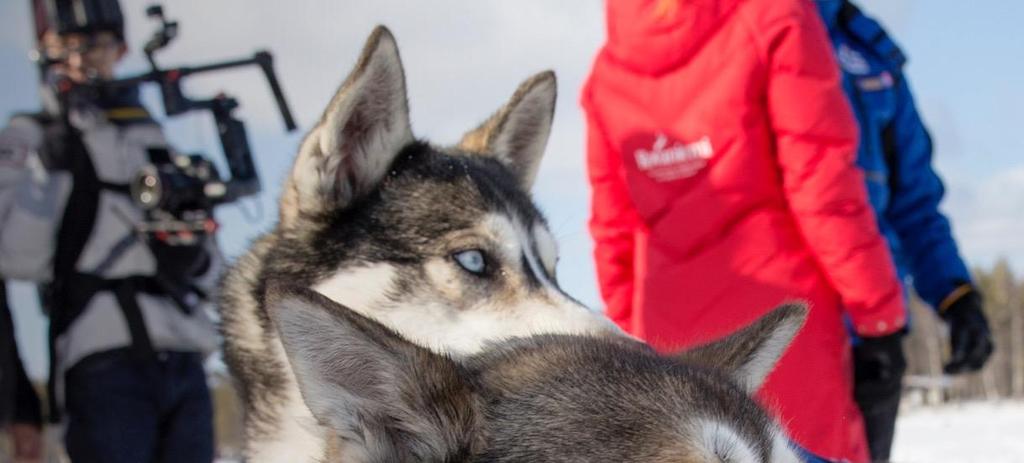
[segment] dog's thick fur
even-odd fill
[[[659,356],[642,344],[624,337],[545,335],[502,341],[474,356],[458,359],[417,346],[388,328],[305,288],[272,288],[267,303],[299,381],[303,397],[318,420],[331,430],[331,444],[320,461],[352,463],[387,462],[510,462],[793,463],[800,461],[775,423],[749,396],[760,385],[802,324],[806,314],[804,306],[782,306],[726,340],[673,357]]]
[[[250,462],[310,461],[323,456],[330,431],[314,418],[300,396],[296,380],[266,309],[264,295],[267,285],[284,283],[309,288],[396,331],[419,346],[457,356],[472,355],[489,342],[541,333],[621,335],[614,325],[561,292],[554,277],[558,250],[543,218],[526,192],[532,183],[548,137],[554,109],[556,86],[553,73],[545,72],[524,81],[508,103],[454,147],[440,148],[414,139],[410,128],[403,70],[394,39],[386,29],[380,27],[372,33],[357,64],[328,105],[320,121],[304,139],[282,193],[279,222],[273,230],[256,240],[225,277],[221,292],[222,330],[226,362],[239,385],[245,408],[246,456]]]

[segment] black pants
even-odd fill
[[[166,352],[143,358],[126,349],[92,355],[70,369],[66,376],[66,388],[68,425],[65,438],[68,455],[74,463],[210,463],[213,459],[212,405],[200,353]]]
[[[893,441],[895,426],[901,394],[902,375],[892,381],[866,380],[862,378],[855,378],[855,399],[865,421],[866,433],[872,461],[876,463],[888,462]]]

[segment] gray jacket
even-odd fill
[[[52,162],[53,153],[46,153],[45,128],[33,117],[15,116],[0,133],[0,278],[28,280],[43,283],[52,281],[58,230],[73,186],[71,173]],[[145,213],[123,193],[101,190],[93,228],[74,266],[76,271],[105,279],[154,276],[157,263],[148,246],[137,231]],[[99,180],[112,184],[128,184],[148,161],[148,148],[167,148],[167,143],[159,126],[147,118],[127,123],[100,109],[84,109],[71,112],[70,123],[81,131],[84,144]],[[98,291],[74,320],[54,341],[56,391],[60,402],[63,372],[90,354],[131,346],[132,339],[125,317],[113,291]],[[169,298],[158,295],[139,293],[136,298],[153,350],[209,353],[218,346],[216,331],[205,307],[187,312],[179,309]],[[209,293],[215,288],[223,262],[213,238],[205,242],[212,264],[194,283]]]

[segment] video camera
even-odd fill
[[[99,80],[86,84],[71,85],[67,82],[56,86],[57,93],[116,91],[120,88],[155,82],[159,87],[166,115],[171,117],[195,111],[209,111],[214,119],[230,177],[225,179],[220,176],[213,162],[201,155],[173,155],[165,150],[150,151],[151,164],[138,174],[130,189],[133,200],[147,211],[149,217],[142,230],[172,244],[178,241],[175,236],[191,236],[211,231],[213,207],[259,193],[261,187],[244,124],[231,113],[239,106],[237,99],[222,93],[206,99],[191,99],[182,91],[182,80],[191,75],[253,65],[258,66],[267,80],[287,130],[292,131],[296,126],[274,71],[273,58],[269,52],[261,50],[250,57],[195,66],[160,68],[153,55],[174,41],[178,32],[178,21],[168,21],[160,5],[152,5],[146,9],[147,16],[159,21],[159,27],[142,48],[151,69],[143,74],[114,80]],[[89,32],[95,29],[112,30],[123,37],[123,20],[115,0],[71,0],[84,15],[62,15],[61,11],[73,8],[58,6],[49,21],[62,33],[80,31]],[[49,65],[44,54],[36,53],[42,69]],[[39,9],[36,1],[38,33],[40,26]]]
[[[167,162],[151,166],[141,172],[133,186],[133,198],[146,209],[162,209],[172,211],[180,206],[211,207],[260,192],[260,186],[243,123],[231,114],[239,104],[234,98],[221,94],[209,99],[193,100],[183,95],[181,83],[184,78],[196,74],[252,65],[259,66],[267,80],[287,129],[294,130],[296,126],[274,71],[272,55],[266,51],[259,51],[250,58],[227,61],[192,67],[161,69],[154,60],[154,53],[165,47],[177,36],[178,22],[165,19],[161,5],[155,5],[147,8],[147,16],[160,20],[160,27],[143,48],[152,70],[141,75],[102,83],[108,86],[122,86],[153,82],[159,85],[166,114],[172,116],[194,111],[210,111],[214,118],[231,177],[225,181],[220,178],[214,165],[204,158],[193,155],[176,157]]]

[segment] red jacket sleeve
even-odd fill
[[[905,325],[904,299],[889,251],[879,231],[867,198],[862,172],[855,165],[857,135],[855,121],[839,83],[839,75],[824,27],[810,3],[800,1],[786,18],[772,25],[766,52],[768,70],[767,101],[785,193],[792,211],[808,245],[841,298],[858,334],[869,336],[888,335]]]
[[[599,125],[593,115],[587,115],[587,164],[592,193],[591,212],[589,228],[595,244],[594,255],[600,290],[606,305],[606,313],[612,320],[626,331],[631,332],[632,307],[634,288],[634,257],[635,235],[639,228],[640,220],[634,208],[626,185],[625,172],[619,151],[609,145]]]

